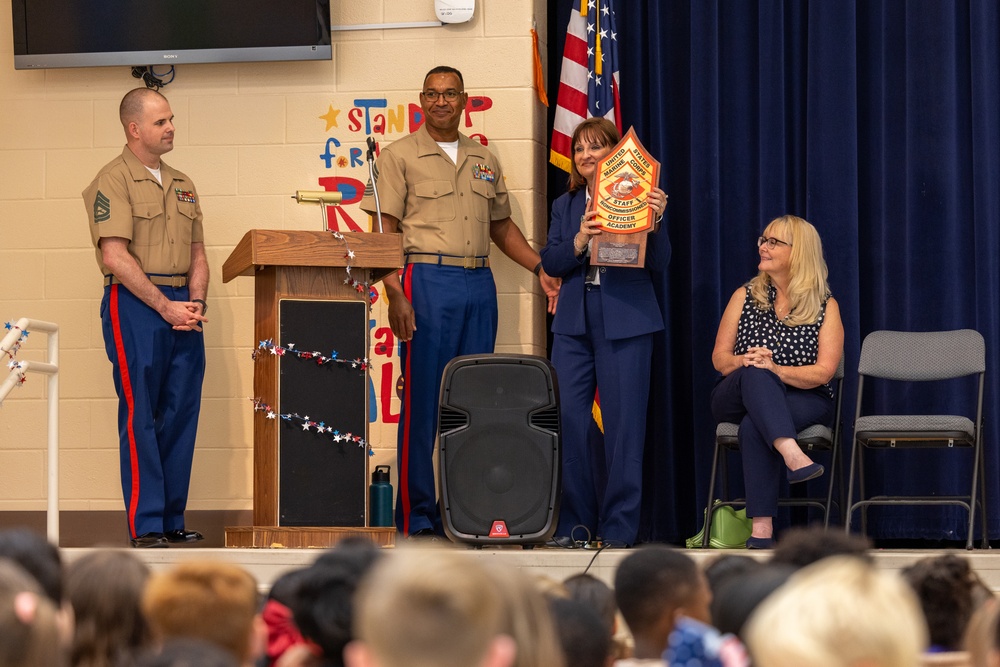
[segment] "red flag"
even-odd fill
[[[612,0],[581,0],[581,7],[571,11],[561,70],[550,156],[550,162],[569,173],[571,166],[571,139],[573,131],[580,122],[589,117],[602,116],[615,123],[621,133],[621,124],[616,20]]]
[[[538,40],[538,35],[535,26],[534,20],[531,32],[533,47],[533,61],[534,85],[540,102],[547,107],[549,106],[548,98],[545,90],[541,59]]]

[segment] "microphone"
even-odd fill
[[[298,203],[309,203],[329,205],[339,204],[342,200],[342,193],[338,191],[319,191],[297,190],[295,195],[292,197]]]
[[[379,233],[383,233],[383,227],[382,216],[377,185],[377,172],[375,166],[375,153],[376,143],[372,136],[368,136],[366,140],[368,147],[367,156],[367,160],[369,171],[369,183],[372,189],[372,193],[376,209],[375,218]]]

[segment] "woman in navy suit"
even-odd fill
[[[649,271],[663,269],[669,260],[670,246],[665,232],[652,233],[647,239],[645,268],[589,266],[590,240],[600,232],[590,200],[597,164],[621,138],[614,124],[602,118],[588,118],[577,127],[572,137],[573,157],[568,192],[554,201],[547,243],[540,253],[546,274],[563,279],[553,325],[552,361],[559,381],[562,459],[562,498],[555,542],[561,546],[572,546],[577,541],[601,539],[605,545],[627,547],[635,543],[639,524],[643,456],[653,334],[665,328]],[[604,451],[593,451],[588,435],[596,389],[599,393],[604,432]],[[668,199],[662,189],[656,188],[646,196],[658,224]]]

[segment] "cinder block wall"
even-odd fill
[[[370,134],[384,144],[410,132],[409,105],[416,105],[424,72],[439,64],[451,64],[464,72],[467,90],[481,105],[469,110],[462,132],[482,135],[504,164],[517,222],[536,248],[545,243],[545,113],[532,87],[532,18],[545,36],[545,6],[542,0],[479,0],[472,22],[445,27],[335,31],[333,61],[178,66],[175,80],[162,90],[171,102],[177,129],[175,148],[164,160],[193,177],[202,199],[212,280],[209,292],[208,364],[189,506],[190,510],[249,510],[252,505],[252,278],[222,284],[222,264],[244,233],[253,228],[320,229],[320,209],[297,204],[289,197],[298,189],[323,189],[330,178],[367,180],[363,140]],[[9,13],[0,20],[0,310],[0,323],[27,317],[59,324],[60,493],[62,510],[109,512],[122,510],[116,430],[117,407],[98,314],[102,288],[80,192],[125,143],[116,108],[123,94],[139,84],[127,67],[14,71]],[[7,398],[0,413],[0,512],[44,511],[46,494],[46,377],[33,374]],[[494,265],[500,296],[499,352],[545,354],[544,305],[535,277],[497,253]],[[375,463],[395,464],[398,358],[388,341],[386,317],[379,301],[372,340],[374,384],[378,416],[370,431]],[[336,27],[434,20],[432,0],[383,0],[357,3],[334,2],[332,22]],[[47,339],[36,331],[18,353],[18,359],[44,360]],[[341,230],[351,222],[368,231],[368,218],[353,202],[336,215]]]

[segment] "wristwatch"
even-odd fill
[[[203,315],[207,313],[207,304],[205,300],[199,299],[193,299],[192,302],[197,303],[199,303],[202,307],[202,312],[201,314]]]

